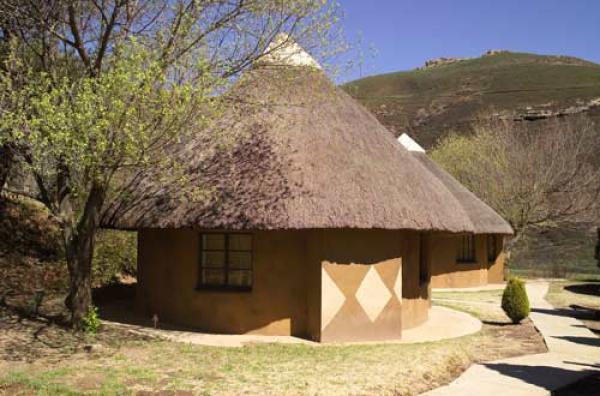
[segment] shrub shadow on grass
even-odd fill
[[[500,327],[507,326],[514,326],[519,324],[515,324],[509,321],[502,321],[486,320],[482,320],[482,323],[487,325],[498,326],[502,326]]]
[[[564,289],[570,292],[580,294],[595,296],[600,296],[600,282],[589,283],[589,280],[588,283],[569,285],[565,286]]]

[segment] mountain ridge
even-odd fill
[[[483,117],[498,117],[517,121],[566,116],[588,111],[594,118],[600,118],[600,65],[589,61],[569,56],[533,54],[496,50],[477,58],[462,59],[411,70],[387,73],[363,78],[343,84],[342,88],[372,111],[382,123],[397,136],[404,132],[411,134],[426,148],[430,148],[442,137],[454,130],[460,133],[466,133],[471,123]]]

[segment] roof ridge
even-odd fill
[[[425,149],[421,146],[413,139],[407,134],[406,133],[402,133],[402,135],[397,139],[399,143],[401,143],[408,151],[415,152],[419,152],[426,153]]]
[[[267,47],[263,53],[263,55],[260,59],[260,63],[265,64],[283,66],[306,66],[318,69],[322,69],[321,65],[301,46],[287,33],[278,33]]]

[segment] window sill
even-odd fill
[[[252,287],[244,286],[230,286],[208,285],[200,285],[195,288],[196,292],[206,292],[229,293],[248,293],[252,291]]]

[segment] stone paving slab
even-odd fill
[[[481,286],[466,287],[460,288],[432,288],[432,291],[437,292],[472,292],[487,291],[502,290],[505,288],[506,282],[500,283],[492,283]]]
[[[429,311],[427,322],[420,326],[411,329],[403,330],[400,343],[409,343],[430,342],[459,337],[475,333],[481,330],[482,326],[482,322],[474,316],[442,306],[432,306]]]
[[[543,354],[529,355],[474,365],[449,385],[431,391],[424,394],[431,396],[445,396],[476,395],[480,396],[509,394],[513,396],[524,396],[551,395],[552,391],[562,388],[600,370],[600,339],[580,322],[572,317],[566,316],[566,312],[553,308],[544,298],[548,288],[548,282],[531,282],[526,285],[532,309],[531,318],[546,342],[549,352]]]
[[[301,344],[317,346],[329,345],[366,344],[404,344],[430,342],[465,336],[480,331],[482,323],[472,315],[441,306],[434,306],[430,308],[428,321],[421,325],[411,329],[403,330],[401,339],[397,340],[365,342],[351,342],[323,344],[292,336],[272,336],[247,334],[241,335],[214,334],[176,329],[156,329],[145,326],[141,326],[105,321],[114,325],[124,326],[138,333],[177,342],[208,346],[223,347],[241,347],[245,345],[254,344],[282,343],[287,344]]]

